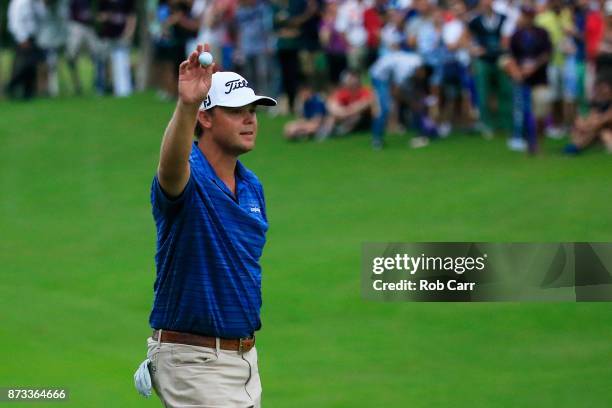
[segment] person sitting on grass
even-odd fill
[[[338,135],[344,135],[356,130],[369,130],[375,102],[375,99],[372,91],[361,83],[359,72],[352,70],[346,70],[341,77],[341,85],[328,97],[326,106],[328,114],[320,131],[316,137],[320,140],[324,140],[333,134]]]
[[[315,136],[321,128],[326,114],[325,102],[318,93],[315,92],[311,84],[305,83],[300,90],[298,96],[302,103],[302,114],[300,118],[289,122],[285,125],[283,135],[288,140],[300,140],[309,138]]]
[[[564,152],[568,154],[574,155],[579,153],[594,143],[598,140],[602,141],[608,153],[612,153],[612,76],[608,75],[597,79],[594,88],[593,100],[591,104],[591,110],[586,117],[578,117],[575,121],[571,136],[571,143],[565,146]]]

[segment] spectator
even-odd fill
[[[366,8],[365,0],[345,0],[339,5],[336,23],[336,29],[340,32],[344,33],[349,45],[348,56],[348,63],[350,68],[354,70],[361,70],[364,64],[367,36],[367,32],[364,23],[364,15]]]
[[[154,37],[155,47],[156,71],[160,89],[158,93],[159,98],[163,100],[176,98],[178,93],[177,84],[179,66],[189,51],[189,45],[193,43],[199,28],[199,18],[192,16],[193,5],[190,0],[163,0],[158,3],[156,18],[156,23],[159,27]]]
[[[443,78],[444,92],[443,109],[439,131],[440,136],[445,137],[451,132],[451,123],[455,122],[460,118],[469,122],[475,117],[473,106],[471,102],[471,97],[473,89],[473,81],[470,70],[470,57],[469,50],[470,40],[469,31],[464,20],[466,12],[464,3],[460,0],[453,0],[450,4],[449,12],[443,25],[441,35],[442,43],[446,51],[443,64],[444,73]]]
[[[235,14],[235,24],[237,32],[236,40],[235,60],[246,78],[250,78],[250,87],[258,93],[271,94],[271,80],[270,76],[273,60],[272,39],[273,35],[272,16],[272,10],[266,0],[241,0]]]
[[[371,90],[361,83],[359,71],[349,70],[342,74],[341,85],[328,97],[326,106],[328,114],[320,134],[320,139],[325,139],[333,134],[338,135],[344,135],[356,130],[364,130],[369,128],[372,116],[372,112],[374,107],[374,99]]]
[[[378,55],[383,55],[396,49],[397,44],[403,44],[405,40],[404,26],[405,14],[402,10],[394,8],[390,8],[386,13],[387,18],[386,23],[382,29],[380,35],[379,48]]]
[[[323,8],[324,0],[302,0],[303,4],[302,8],[305,10],[304,19],[300,26],[300,50],[299,54],[300,62],[305,80],[314,82],[318,78],[324,77],[324,70],[316,60],[319,55],[322,59],[321,48],[321,44],[319,36],[319,29],[321,22],[321,17]]]
[[[40,52],[35,41],[35,37],[39,30],[39,17],[43,12],[44,5],[41,0],[11,0],[9,4],[8,13],[8,28],[13,38],[16,45],[12,73],[6,88],[7,95],[12,98],[21,97],[25,99],[31,99],[35,94],[37,69],[36,69],[40,56]]]
[[[567,55],[575,56],[576,48],[572,37],[568,37],[569,33],[575,33],[572,20],[572,16],[569,9],[562,7],[561,0],[550,0],[547,9],[535,17],[535,24],[545,29],[548,33],[552,47],[551,60],[548,69],[548,79],[550,87],[552,104],[552,123],[546,130],[547,136],[556,139],[560,138],[564,135],[563,120],[564,116],[573,122],[573,111],[575,96],[575,90],[568,91],[566,85],[568,78],[563,74]],[[569,87],[573,87],[575,80],[573,80]],[[573,71],[572,76],[575,76],[575,65]]]
[[[170,0],[171,8],[170,25],[173,35],[177,42],[182,48],[182,53],[183,57],[188,56],[194,50],[197,45],[196,41],[200,26],[200,17],[198,13],[199,9],[193,0]]]
[[[431,96],[428,100],[428,104],[430,108],[430,115],[436,122],[440,122],[439,108],[442,103],[441,94],[441,89],[444,73],[444,65],[448,51],[445,46],[442,38],[443,16],[441,11],[427,0],[415,0],[415,8],[418,14],[410,20],[406,28],[406,32],[407,44],[410,49],[415,49],[423,59],[425,64],[432,73],[429,77]]]
[[[576,48],[575,58],[576,70],[576,103],[577,107],[581,106],[584,103],[586,95],[586,23],[589,10],[589,0],[577,0],[573,5],[573,23],[576,29],[576,33],[573,33],[573,38]]]
[[[188,46],[193,45],[199,29],[199,19],[192,14],[193,4],[191,0],[169,0],[170,10],[170,14],[164,25],[165,29],[167,30],[172,41],[173,50],[172,55],[174,56],[173,65],[173,82],[175,88],[178,80],[178,69],[181,63],[192,50]],[[176,90],[174,90],[171,96],[176,96]]]
[[[347,60],[348,44],[344,34],[336,29],[337,7],[337,1],[333,0],[326,1],[326,3],[321,21],[320,34],[320,38],[325,55],[328,71],[328,78],[333,85],[339,83],[341,73],[345,71],[348,65]]]
[[[605,18],[603,21],[603,28],[600,42],[599,42],[596,53],[596,72],[597,76],[606,75],[612,71],[612,1],[609,0],[604,3],[604,12]]]
[[[221,70],[229,70],[233,62],[227,59],[227,52],[224,52],[224,46],[227,51],[226,44],[230,37],[230,22],[233,21],[237,3],[235,0],[195,0],[192,9],[193,16],[199,21],[199,30],[197,39],[194,45],[198,43],[208,43],[211,47],[211,52],[215,57],[217,67]]]
[[[86,50],[94,66],[98,58],[99,48],[99,41],[94,28],[94,17],[92,7],[91,0],[71,0],[70,5],[70,20],[68,26],[69,33],[66,46],[67,63],[69,68],[73,86],[73,90],[78,96],[83,91],[77,63],[81,51]]]
[[[282,88],[287,97],[288,106],[289,112],[294,112],[295,99],[297,94],[298,85],[300,80],[303,76],[300,67],[299,56],[299,52],[302,48],[301,25],[307,21],[317,12],[318,8],[317,3],[313,0],[309,0],[306,2],[302,0],[279,0],[273,5],[274,19],[274,27],[277,38],[277,55],[281,70]]]
[[[299,97],[302,103],[302,112],[301,117],[286,124],[284,128],[284,137],[288,140],[298,140],[312,137],[318,134],[325,118],[326,112],[325,104],[320,95],[315,92],[313,86],[307,82],[300,88]]]
[[[596,82],[594,88],[594,97],[592,102],[591,111],[586,117],[581,117],[577,118],[572,131],[571,139],[571,143],[566,146],[564,150],[566,154],[576,154],[584,150],[598,140],[602,141],[608,153],[612,153],[612,77],[600,77]]]
[[[381,31],[385,23],[388,0],[374,0],[374,4],[365,10],[363,19],[364,21],[364,25],[367,35],[366,46],[367,44],[367,51],[365,61],[368,68],[377,60],[379,53],[379,48],[381,44]]]
[[[607,8],[608,2],[600,1],[600,7],[596,7],[589,10],[586,15],[585,28],[585,40],[586,62],[585,84],[587,100],[591,99],[593,86],[596,75],[597,65],[597,58],[601,41],[603,37],[605,21],[604,20],[604,13]],[[612,10],[612,2],[609,2],[611,12]]]
[[[54,97],[59,94],[59,84],[58,71],[59,53],[65,48],[68,32],[69,7],[67,0],[43,0],[42,12],[39,17],[39,29],[36,36],[36,41],[38,46],[42,51],[42,57],[41,66],[39,72],[39,84],[41,93]]]
[[[380,56],[370,69],[370,75],[376,96],[377,104],[377,112],[373,122],[372,130],[373,134],[372,146],[376,150],[380,150],[384,145],[384,135],[389,114],[393,108],[394,103],[394,99],[392,95],[397,95],[397,88],[408,81],[414,73],[422,64],[422,60],[420,56],[415,53],[399,50],[400,41],[396,42],[396,49]]]
[[[547,66],[550,60],[552,48],[548,34],[545,30],[534,25],[535,11],[531,6],[523,6],[519,27],[511,39],[510,46],[510,58],[505,67],[514,82],[513,113],[513,121],[514,127],[512,137],[509,141],[509,147],[513,150],[522,151],[528,149],[531,154],[537,153],[537,140],[538,128],[536,128],[536,120],[542,120],[545,116],[547,99],[545,92],[547,81]]]
[[[122,97],[130,95],[133,89],[132,82],[130,55],[131,46],[136,28],[136,13],[134,0],[99,0],[97,20],[99,24],[99,34],[101,41],[101,60],[98,65],[97,74],[97,87],[100,92],[106,92],[107,84],[107,67],[110,60],[112,71],[112,83],[114,96]]]
[[[480,10],[470,22],[469,26],[475,45],[473,53],[476,57],[474,64],[478,94],[478,105],[481,130],[487,137],[502,119],[498,116],[499,110],[499,104],[502,98],[502,87],[505,83],[502,72],[499,67],[499,59],[504,51],[502,44],[502,28],[506,20],[505,16],[494,11],[492,0],[480,0]]]
[[[184,58],[184,51],[177,44],[168,21],[172,13],[171,8],[170,0],[161,0],[156,4],[156,8],[152,14],[149,26],[151,30],[151,35],[153,40],[154,52],[154,62],[153,66],[154,76],[158,90],[157,95],[159,99],[164,100],[174,99],[177,95],[177,80],[178,70],[177,62],[180,63]]]

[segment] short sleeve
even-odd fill
[[[183,192],[178,197],[172,198],[168,197],[166,193],[163,190],[159,182],[157,174],[154,178],[151,187],[151,203],[153,208],[161,211],[162,213],[175,212],[181,209],[184,203],[189,196],[192,195],[194,188],[193,174],[191,174]]]

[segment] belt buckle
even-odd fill
[[[248,351],[253,348],[254,344],[254,336],[250,337],[242,338],[239,339],[239,346],[238,351],[241,353],[245,353],[243,352]]]

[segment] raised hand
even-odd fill
[[[208,44],[198,44],[197,49],[190,54],[186,61],[182,62],[179,68],[178,97],[181,102],[188,105],[199,105],[207,95],[211,86],[212,76],[215,64],[214,63],[207,67],[202,67],[198,60],[199,54],[204,51],[210,52],[210,48]]]

